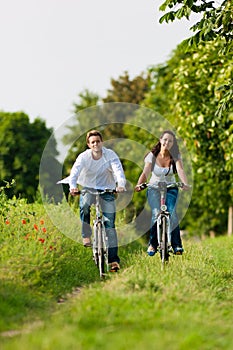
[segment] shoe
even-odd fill
[[[154,256],[156,254],[157,250],[158,249],[156,249],[151,245],[149,245],[147,250],[147,254],[150,256]]]
[[[109,272],[117,272],[120,268],[120,266],[118,262],[113,262],[109,264]]]
[[[174,250],[174,254],[177,255],[182,255],[183,251],[184,251],[182,247],[175,247]]]
[[[83,243],[84,247],[91,247],[92,246],[91,241],[92,240],[88,237],[84,238],[83,239]]]

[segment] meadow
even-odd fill
[[[2,350],[47,350],[112,349],[116,350],[135,349],[139,350],[147,348],[177,350],[216,350],[233,348],[233,307],[233,238],[224,236],[207,240],[189,239],[184,240],[185,253],[181,256],[172,256],[168,264],[163,269],[159,256],[150,257],[146,256],[146,241],[141,239],[120,248],[119,253],[121,257],[121,270],[115,274],[109,274],[105,281],[100,281],[98,271],[92,260],[91,251],[62,234],[51,222],[44,210],[43,205],[38,203],[29,205],[23,200],[13,200],[2,203],[1,223],[0,292],[0,346]]]

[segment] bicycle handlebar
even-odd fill
[[[113,194],[118,193],[116,189],[103,189],[105,190],[97,189],[82,189],[84,190],[76,191],[75,190],[74,195],[78,195],[87,193],[87,192],[91,194],[96,195],[105,193],[109,193]]]
[[[183,188],[184,186],[188,186],[181,182],[168,183],[164,181],[159,181],[153,184],[148,183],[144,183],[140,185],[137,186],[142,190],[148,187],[149,188],[161,189],[162,188],[172,188],[170,187]]]

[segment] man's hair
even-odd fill
[[[88,132],[86,138],[86,143],[90,142],[89,141],[89,138],[92,136],[99,136],[102,142],[103,140],[103,138],[101,133],[97,130],[92,130]]]

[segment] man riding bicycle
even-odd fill
[[[73,196],[78,190],[77,183],[86,188],[98,190],[111,189],[116,189],[117,192],[121,192],[125,191],[126,180],[121,162],[117,154],[113,151],[104,147],[103,146],[103,138],[101,134],[98,130],[93,130],[87,133],[86,140],[87,145],[89,148],[78,156],[71,170],[69,179],[70,193]],[[117,235],[115,227],[116,208],[115,203],[115,196],[111,193],[104,193],[100,195],[100,202],[104,218],[104,223],[108,240],[108,260],[110,267],[110,271],[116,271],[120,269],[120,259],[118,255],[118,244]],[[80,195],[80,216],[82,224],[82,234],[84,246],[89,247],[91,246],[91,235],[92,233],[90,225],[90,208],[95,199],[95,196],[88,192]]]

